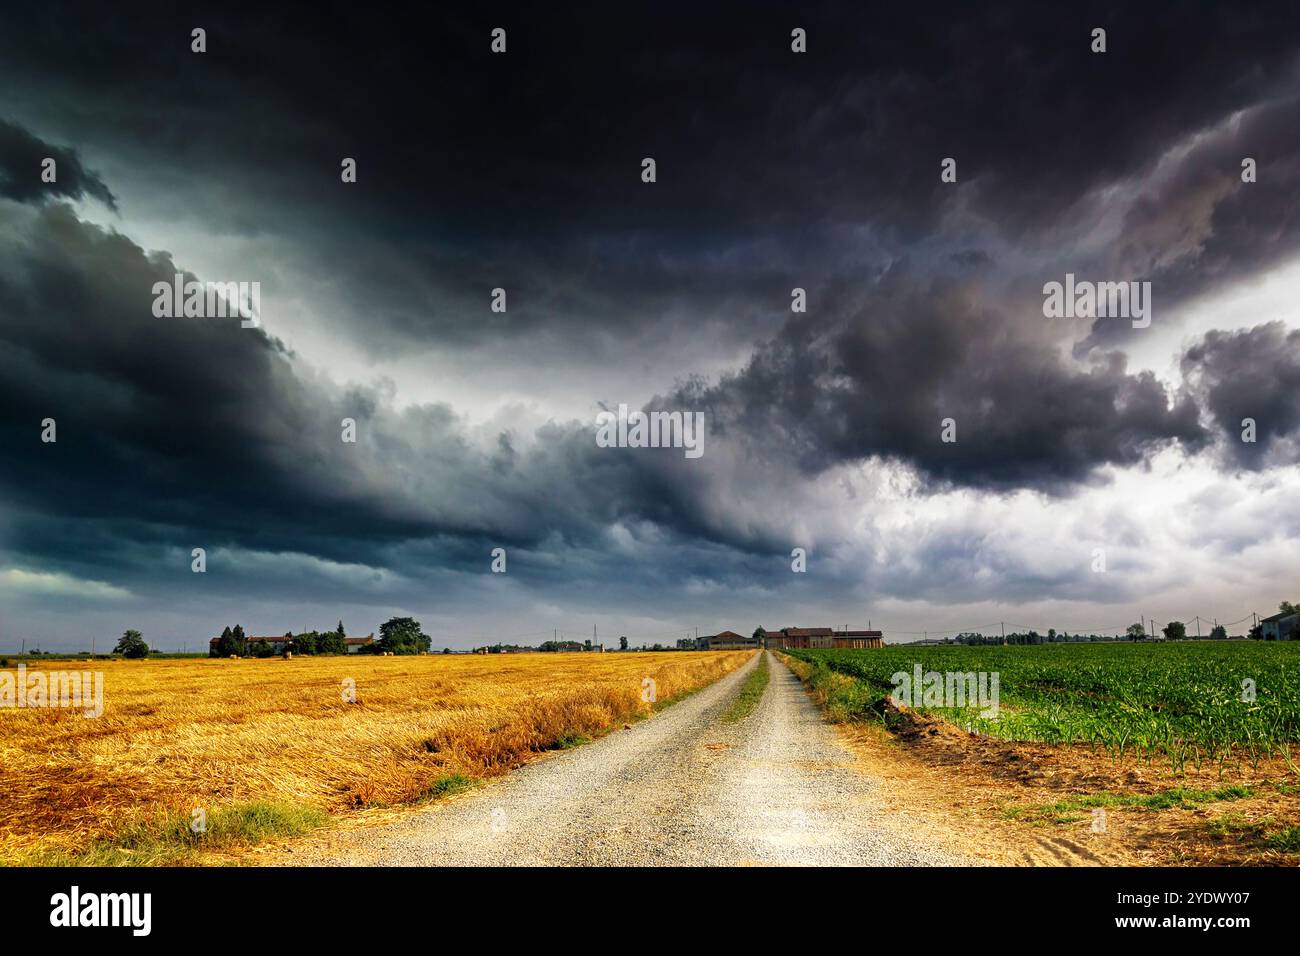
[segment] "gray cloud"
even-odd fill
[[[1188,349],[1181,360],[1182,370],[1196,389],[1221,438],[1221,445],[1230,460],[1239,466],[1254,469],[1280,464],[1293,465],[1300,461],[1300,330],[1289,329],[1280,322],[1272,322],[1239,332],[1212,331]],[[1255,422],[1256,439],[1253,443],[1242,441],[1244,420],[1249,418]]]
[[[0,197],[28,203],[60,199],[93,198],[116,210],[115,197],[98,175],[84,168],[75,149],[53,146],[44,142],[20,126],[0,120]],[[43,164],[45,159],[54,159],[55,183],[45,183],[42,178]]]
[[[1172,395],[1148,372],[1129,373],[1121,353],[1098,356],[1088,368],[1073,368],[1050,345],[1027,334],[1005,314],[983,301],[978,284],[924,283],[902,276],[887,278],[835,320],[795,320],[744,369],[715,386],[688,385],[678,400],[708,407],[723,427],[737,430],[763,456],[790,455],[812,474],[842,463],[877,457],[902,461],[940,483],[1003,489],[1030,487],[1060,493],[1090,478],[1101,465],[1135,465],[1166,443],[1179,442],[1194,450],[1206,439],[1189,397]],[[957,441],[941,442],[942,420],[955,420]]]

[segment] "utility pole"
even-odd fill
[[[1200,622],[1199,615],[1196,617],[1197,631],[1197,639],[1200,640],[1201,636]]]
[[[1006,643],[1005,626],[1005,622],[1001,622],[1002,643],[1005,647]]]

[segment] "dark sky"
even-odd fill
[[[889,638],[990,625],[1119,629],[1137,617],[1234,620],[1294,598],[1300,522],[1300,24],[1291,5],[1145,4],[746,4],[589,5],[315,5],[310,12],[47,5],[0,22],[0,642],[72,650],[136,626],[161,647],[196,646],[230,622],[260,634],[344,623],[361,634],[398,612],[417,615],[440,647],[564,633],[666,641],[690,632],[802,624],[884,625]],[[705,453],[596,446],[595,415],[618,406],[704,413]],[[151,286],[180,272],[203,282],[260,282],[260,329],[225,318],[156,318]],[[1044,317],[1043,286],[1070,273],[1085,281],[1150,283],[1153,321]],[[791,572],[791,549],[808,551],[807,573]],[[207,573],[190,572],[194,547],[207,549]],[[356,419],[357,443],[340,441],[341,419]],[[791,312],[792,288],[807,290],[807,312]],[[488,569],[496,547],[507,549],[507,573]],[[807,53],[791,52],[793,28],[807,30]],[[340,181],[343,158],[357,160],[357,182]],[[57,443],[40,441],[44,418],[57,421]],[[193,28],[206,29],[207,52],[191,52]],[[940,181],[944,158],[957,160],[957,182]],[[506,53],[490,51],[494,27],[506,29]],[[1106,53],[1091,52],[1093,28],[1106,29]],[[507,311],[491,311],[492,289],[506,289]],[[44,158],[57,161],[57,182],[41,181]],[[641,181],[643,158],[655,158],[657,181]]]

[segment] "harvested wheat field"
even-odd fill
[[[179,660],[96,662],[104,677],[104,714],[92,720],[73,710],[0,710],[0,764],[5,770],[0,796],[0,862],[180,862],[177,844],[199,844],[188,825],[196,808],[205,812],[208,837],[221,830],[226,848],[308,828],[347,810],[412,803],[509,770],[545,751],[572,745],[709,684],[744,663],[749,652],[689,653],[659,653]],[[51,660],[28,670],[67,667]]]

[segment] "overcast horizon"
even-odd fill
[[[1113,633],[1140,619],[1234,623],[1300,597],[1300,22],[1286,4],[1011,7],[822,4],[605,9],[594,4],[380,11],[327,4],[307,15],[158,7],[130,16],[78,4],[4,14],[0,57],[0,651],[106,649],[129,627],[163,650],[198,649],[229,624],[256,635],[334,627],[365,636],[395,614],[419,618],[435,649],[566,638],[670,644],[687,634],[786,626],[876,627],[892,642],[972,630]],[[701,416],[700,450],[601,446],[597,416],[620,406]],[[177,276],[202,283],[258,283],[257,326],[229,317],[159,316],[154,287]],[[1049,315],[1048,284],[1124,283],[1132,313],[1098,318]]]

